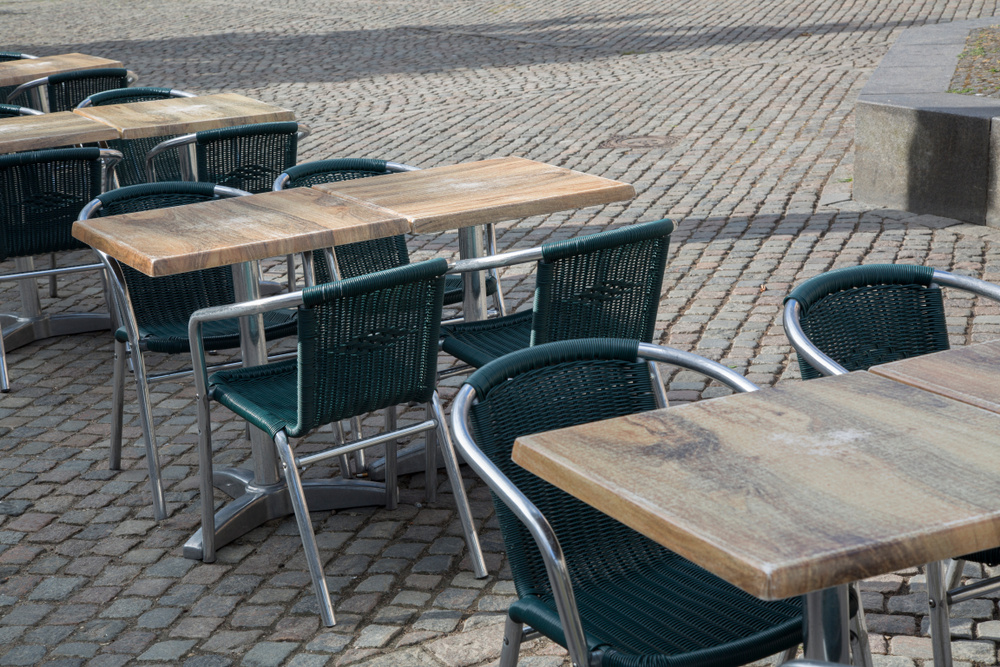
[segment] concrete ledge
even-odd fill
[[[891,48],[859,96],[856,111],[856,135],[854,177],[854,199],[868,205],[943,216],[973,223],[1000,227],[1000,115],[1000,99],[946,93],[970,30],[1000,24],[1000,17],[927,26],[905,31]]]

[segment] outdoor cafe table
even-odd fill
[[[1000,545],[1000,415],[864,371],[844,375],[799,382],[523,437],[516,441],[512,456],[517,464],[748,592],[767,601],[806,594],[806,657],[847,663],[847,583]]]
[[[282,191],[75,222],[73,236],[147,275],[156,276],[233,264],[238,300],[254,299],[259,292],[252,263],[257,260],[425,229],[414,224],[432,216],[414,211],[405,198],[391,201],[398,211],[357,195],[345,196],[319,188],[297,188]],[[454,215],[439,224],[471,225],[615,201],[634,196],[633,188],[624,184],[516,157],[422,170],[422,186],[408,190],[417,199],[424,187],[440,194],[428,199],[447,206]],[[219,547],[268,520],[291,513],[286,488],[278,473],[274,448],[263,433],[250,429],[255,472],[216,470],[217,485],[233,495],[249,490],[216,514],[216,543]],[[330,509],[381,503],[385,495],[381,485],[361,480],[316,481],[307,491],[310,507]],[[244,364],[259,364],[265,361],[262,334],[251,340],[242,327]],[[398,187],[402,173],[365,179],[382,183],[372,191],[375,198]],[[185,557],[201,557],[200,534],[185,544]],[[491,185],[483,179],[496,177],[502,185]],[[463,182],[469,197],[462,197]],[[348,486],[348,494],[337,491]],[[548,186],[539,188],[539,179]]]
[[[63,72],[102,68],[121,68],[123,64],[119,61],[77,53],[65,54],[0,62],[0,87],[17,86],[30,81]],[[0,104],[6,101],[0,99]]]
[[[119,132],[108,126],[67,111],[38,115],[31,115],[0,119],[0,154],[29,151],[117,139]]]

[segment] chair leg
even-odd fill
[[[857,598],[858,604],[856,613],[851,620],[849,630],[851,642],[852,664],[856,667],[873,667],[873,663],[864,611],[859,584],[856,582],[852,585],[853,591]]]
[[[395,440],[385,443],[384,467],[385,473],[386,508],[390,510],[396,509],[398,505],[398,482],[397,459],[397,445]],[[385,431],[390,432],[397,430],[397,414],[395,406],[388,406],[384,411]]]
[[[322,621],[325,626],[330,627],[335,624],[334,614],[323,570],[302,484],[290,445],[284,432],[280,430],[274,437],[274,442],[284,466],[285,476],[299,531],[318,604]]]
[[[122,431],[123,427],[124,382],[127,351],[125,342],[115,341],[112,387],[112,400],[111,433],[109,470],[121,470]]]
[[[945,588],[949,590],[956,588],[960,585],[963,574],[966,561],[961,559],[951,559],[947,564],[945,579]]]
[[[360,417],[351,417],[350,421],[352,432],[352,438],[355,440],[360,440],[363,436],[362,425]],[[366,464],[365,453],[363,449],[359,449],[354,451],[354,454],[356,469],[359,473],[366,469]]]
[[[493,296],[494,305],[499,318],[507,315],[500,278],[498,269],[493,269],[489,271],[495,281],[496,285],[496,290]],[[485,226],[487,255],[496,255],[496,233],[494,224],[490,223]]]
[[[137,346],[130,345],[139,405],[140,418],[144,435],[147,464],[153,500],[154,516],[158,521],[166,518],[166,503],[160,473],[160,464],[158,454],[158,447],[154,431],[152,411],[144,363]]]
[[[50,297],[54,298],[58,297],[57,282],[57,277],[54,275],[49,275],[49,293]],[[56,253],[50,253],[50,266],[53,270],[57,268],[57,262]]]
[[[432,395],[432,407],[437,425],[437,434],[443,444],[442,448],[445,460],[446,469],[460,518],[474,572],[477,578],[484,578],[488,573],[485,564],[458,464],[457,458],[444,417],[439,398],[436,392]]]
[[[519,652],[523,634],[523,624],[514,621],[508,616],[506,620],[503,641],[499,663],[499,667],[516,667],[519,657]]]
[[[438,440],[436,431],[432,430],[425,433],[425,445],[424,449],[425,457],[425,499],[427,503],[436,502],[437,496],[437,464]],[[426,418],[430,419],[435,417],[432,404],[426,405]]]
[[[342,425],[339,421],[330,424],[334,435],[335,443],[339,446],[345,444],[346,440],[346,436]],[[347,454],[343,454],[338,457],[341,470],[341,477],[344,479],[352,479],[349,456]]]
[[[952,667],[951,638],[950,631],[948,593],[945,583],[945,562],[939,561],[926,564],[925,569],[928,597],[930,628],[934,663],[934,667]]]
[[[781,665],[794,659],[798,652],[799,644],[777,654],[778,658],[774,664],[778,667]]]
[[[6,393],[10,391],[10,387],[6,356],[3,340],[2,330],[0,330],[0,392]]]

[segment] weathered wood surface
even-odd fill
[[[415,233],[429,233],[509,220],[631,199],[636,193],[631,185],[517,157],[509,157],[313,186],[323,191],[388,208],[410,219]]]
[[[147,275],[160,276],[295,253],[402,233],[409,230],[409,223],[399,216],[304,188],[213,201],[75,222],[73,236]]]
[[[78,114],[116,128],[122,139],[133,139],[175,134],[181,134],[245,124],[294,120],[294,113],[289,110],[233,93],[224,93],[190,98],[178,98],[92,107],[74,110]]]
[[[34,59],[24,59],[0,62],[0,86],[14,86],[62,72],[102,68],[122,68],[122,62],[78,53],[65,54],[42,57]],[[0,99],[0,104],[6,101]]]
[[[870,372],[913,386],[977,406],[1000,414],[1000,340],[990,342],[971,345],[872,367]]]
[[[1000,415],[867,373],[784,384],[749,394],[741,394],[520,438],[512,456],[517,463],[759,598],[778,599],[1000,545]]]
[[[65,112],[0,119],[0,154],[68,146],[79,144],[116,139],[118,135],[115,130],[107,126],[64,110]]]

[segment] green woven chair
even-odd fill
[[[25,107],[14,105],[0,104],[0,118],[11,118],[28,115],[44,115],[43,112]]]
[[[0,51],[0,62],[4,62],[23,59],[35,59],[37,56],[27,54],[19,52],[5,51]],[[0,86],[0,102],[6,101],[8,97],[17,87],[15,84],[10,86]]]
[[[331,271],[323,254],[314,254],[314,269],[317,283],[329,282],[337,277],[348,278],[407,264],[410,260],[404,234],[390,237],[339,246],[333,250],[337,265],[337,273]],[[356,158],[343,158],[317,161],[301,164],[285,171],[274,181],[274,191],[295,187],[305,187],[314,185],[416,170],[418,168],[383,160]],[[463,284],[461,275],[447,275],[445,281],[444,306],[459,304],[463,301]],[[497,276],[494,271],[486,279],[487,295],[493,295],[495,308],[500,317],[506,314],[502,292]],[[487,241],[487,254],[496,255],[495,227],[491,224],[486,226]],[[289,291],[294,290],[294,262],[289,265]]]
[[[58,73],[21,84],[7,96],[6,102],[10,103],[23,96],[27,101],[27,106],[46,112],[70,111],[85,98],[97,92],[131,86],[138,78],[135,73],[122,68],[101,68]]]
[[[232,270],[226,266],[176,275],[151,278],[97,250],[110,278],[110,287],[120,325],[115,332],[115,348],[111,434],[110,470],[120,470],[124,403],[124,383],[126,360],[130,356],[135,379],[156,519],[166,518],[166,511],[149,390],[150,384],[165,380],[175,380],[191,372],[175,371],[153,374],[146,372],[145,353],[189,354],[188,322],[192,313],[202,308],[235,302]],[[207,183],[165,182],[124,187],[110,191],[94,199],[79,213],[79,220],[171,207],[249,194],[244,192]],[[241,346],[237,319],[218,321],[206,328],[204,341],[214,350],[232,349]],[[270,313],[265,319],[265,335],[269,340],[296,334],[295,312],[287,309]]]
[[[119,187],[146,183],[145,158],[147,153],[160,143],[173,138],[178,135],[163,135],[133,139],[114,139],[107,142],[108,147],[121,152],[125,158],[116,171]],[[131,87],[114,89],[96,93],[87,97],[78,104],[76,108],[151,101],[174,98],[195,97],[192,93],[168,88],[146,87]],[[162,181],[182,181],[179,163],[176,155],[162,155],[156,164],[156,171]]]
[[[1000,287],[987,282],[922,266],[909,265],[874,264],[838,269],[814,277],[797,286],[784,300],[783,324],[785,332],[797,354],[803,380],[867,369],[872,366],[948,349],[949,343],[941,286],[959,288],[1000,302]],[[966,560],[993,566],[1000,565],[1000,547],[960,557],[949,563],[934,563],[927,566],[928,591],[932,602],[930,609],[935,665],[951,665],[949,611],[950,605],[981,595],[984,585],[1000,585],[1000,577],[958,588]]]
[[[524,435],[655,409],[663,386],[652,382],[646,362],[661,362],[700,372],[738,391],[754,391],[757,387],[726,367],[693,354],[633,341],[609,339],[583,339],[538,345],[507,355],[482,367],[463,384],[452,406],[452,429],[456,446],[465,460],[490,487],[519,600],[510,606],[499,665],[516,666],[521,641],[541,634],[567,648],[573,665],[616,667],[721,667],[742,665],[796,647],[802,640],[802,600],[760,601],[525,470],[511,461],[513,441]]]
[[[634,225],[570,240],[544,244],[537,250],[522,250],[483,259],[460,261],[450,270],[458,273],[471,263],[482,269],[538,260],[533,309],[494,319],[443,326],[442,350],[475,367],[480,367],[506,354],[537,344],[575,338],[598,337],[624,338],[652,342],[662,282],[673,222],[665,220]]]
[[[79,149],[71,148],[0,155],[0,261],[15,258],[16,273],[0,275],[0,280],[6,281],[103,269],[99,263],[40,270],[35,270],[33,256],[88,247],[71,236],[72,225],[81,206],[108,188],[114,177],[114,165],[122,158],[118,152],[93,148]],[[108,327],[106,316],[74,314],[43,316],[37,290],[24,286],[21,293],[21,317],[3,316],[4,331],[0,341],[0,391],[10,391],[3,338],[15,347],[40,338],[65,333],[65,329],[82,331]],[[31,335],[15,343],[11,341],[19,331],[30,331]],[[60,326],[61,319],[69,325]]]
[[[438,259],[344,280],[233,307],[201,310],[192,317],[190,327],[198,393],[201,475],[203,557],[208,563],[214,559],[214,520],[209,399],[217,401],[272,437],[284,466],[285,474],[323,622],[333,626],[334,616],[298,470],[305,465],[377,444],[387,444],[386,506],[396,505],[395,441],[400,435],[434,430],[444,444],[448,473],[477,577],[485,576],[486,572],[457,463],[435,388],[437,352],[446,261]],[[298,306],[298,359],[268,365],[218,372],[210,380],[205,372],[201,328],[221,317],[256,314],[293,305]],[[372,411],[407,402],[431,403],[434,417],[418,425],[297,458],[288,442],[317,428]]]

